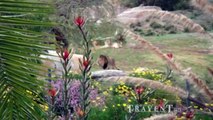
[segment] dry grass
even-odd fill
[[[209,88],[204,81],[205,80],[202,80],[195,74],[191,71],[187,70],[187,71],[184,70],[178,62],[175,62],[168,58],[159,48],[154,46],[153,44],[148,41],[144,39],[140,36],[136,34],[129,30],[127,30],[128,37],[129,36],[131,36],[134,40],[138,40],[139,41],[144,45],[145,45],[153,52],[157,55],[163,60],[167,62],[167,64],[181,76],[187,79],[192,84],[197,88],[198,88],[199,92],[204,94],[210,101],[213,101],[213,91],[209,89]]]
[[[187,98],[187,92],[180,88],[167,85],[164,84],[160,82],[146,79],[142,78],[131,77],[125,76],[121,76],[123,77],[113,77],[101,78],[97,80],[99,81],[103,81],[114,82],[112,83],[116,82],[118,83],[122,82],[130,84],[133,84],[137,86],[141,85],[144,86],[151,88],[156,89],[164,90],[170,93],[177,95],[182,98]]]
[[[143,119],[145,120],[174,120],[176,116],[176,114],[174,113],[167,113],[169,114],[165,114],[155,115],[148,118]]]

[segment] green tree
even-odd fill
[[[52,24],[37,21],[32,19],[32,17],[28,17],[26,16],[42,15],[40,14],[46,15],[52,11],[50,6],[48,4],[32,2],[24,2],[24,0],[18,0],[20,1],[12,0],[1,0],[0,3],[0,106],[0,120],[15,120],[38,119],[42,119],[45,115],[44,111],[40,105],[43,102],[39,98],[39,93],[43,92],[44,81],[38,79],[39,74],[39,70],[41,70],[41,64],[37,61],[40,61],[39,55],[44,54],[43,50],[50,49],[44,42],[43,38],[44,34],[40,32],[36,32],[29,29],[34,26],[48,26]]]

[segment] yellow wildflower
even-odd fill
[[[103,92],[104,95],[108,95],[108,92],[106,91]]]
[[[209,106],[209,104],[207,103],[204,104],[207,106]]]
[[[126,107],[128,105],[124,103],[123,106]]]
[[[194,106],[194,108],[198,108],[198,106]]]

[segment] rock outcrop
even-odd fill
[[[123,12],[117,15],[117,16],[116,20],[126,25],[139,26],[141,27],[139,28],[146,29],[153,28],[153,30],[162,29],[160,30],[165,29],[165,31],[169,31],[171,28],[175,28],[174,32],[175,31],[181,31],[194,32],[203,33],[205,32],[204,28],[200,25],[196,23],[189,18],[181,14],[176,14],[168,11],[164,11],[157,7],[145,6],[140,6],[138,7],[137,7],[126,10]]]

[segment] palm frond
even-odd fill
[[[45,15],[52,10],[50,5],[42,3],[28,2],[23,2],[9,1],[1,0],[0,3],[0,59],[0,114],[0,119],[4,120],[21,119],[42,119],[45,115],[45,114],[40,105],[35,101],[35,97],[39,97],[39,93],[41,93],[43,89],[45,82],[41,80],[37,79],[41,65],[38,61],[40,61],[39,55],[44,54],[43,50],[51,48],[44,44],[42,36],[47,35],[40,32],[35,32],[31,30],[27,29],[26,30],[27,26],[48,26],[52,25],[51,23],[34,20],[30,17],[27,17],[27,15],[43,14]],[[24,17],[16,18],[10,16],[17,15],[21,15],[26,14]],[[23,25],[26,29],[22,29]]]

